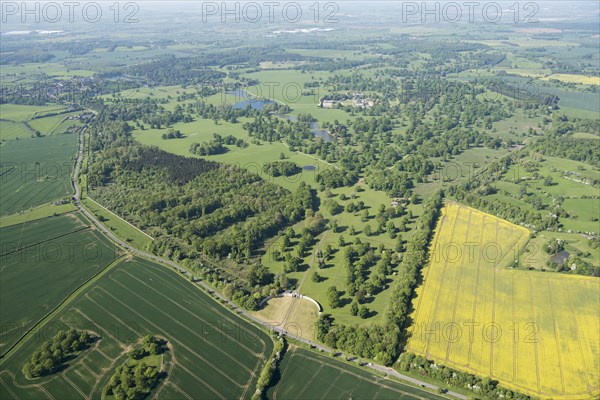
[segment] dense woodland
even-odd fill
[[[224,259],[240,262],[240,271],[228,278],[238,282],[231,290],[236,293],[235,300],[250,308],[256,307],[257,297],[247,296],[259,282],[264,286],[272,285],[280,290],[288,289],[288,283],[263,272],[261,268],[250,261],[266,239],[275,235],[282,229],[311,215],[318,205],[314,190],[303,183],[292,193],[241,168],[200,159],[177,156],[154,147],[145,147],[133,143],[126,122],[103,124],[101,133],[97,125],[91,129],[95,132],[92,148],[106,148],[101,153],[97,153],[89,167],[89,190],[93,197],[143,229],[154,232],[155,240],[150,243],[148,250],[156,254],[179,261],[184,261],[198,270],[204,265]],[[286,162],[276,166],[278,170],[293,172]],[[260,280],[251,276],[263,276]],[[243,263],[251,265],[244,269]]]
[[[201,254],[215,259],[229,257],[240,261],[249,258],[264,239],[273,235],[286,225],[304,218],[306,210],[312,210],[315,206],[315,199],[311,189],[302,184],[294,194],[280,187],[264,181],[258,176],[237,167],[205,161],[201,159],[176,156],[158,149],[135,146],[105,150],[101,160],[89,167],[96,178],[90,182],[94,189],[94,196],[121,214],[132,219],[145,229],[152,228],[158,229],[163,235],[153,241],[151,251],[178,260],[197,257]]]

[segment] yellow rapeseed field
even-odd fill
[[[408,350],[427,357],[442,364],[483,376],[490,376],[502,385],[537,397],[557,399],[597,398],[600,394],[600,343],[600,279],[596,278],[537,271],[516,270],[509,268],[528,240],[529,230],[482,212],[450,202],[443,211],[432,247],[430,265],[424,269],[424,284],[418,289]]]
[[[553,74],[541,79],[544,80],[550,80],[555,79],[563,82],[570,83],[582,84],[593,85],[600,85],[600,77],[595,77],[583,75],[573,74]]]

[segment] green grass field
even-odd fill
[[[153,239],[140,230],[109,210],[101,206],[90,198],[85,198],[80,201],[85,207],[88,210],[97,217],[102,219],[102,224],[109,228],[113,233],[138,249],[144,250],[149,242]]]
[[[600,283],[597,278],[509,269],[505,267],[515,260],[528,241],[529,233],[526,229],[473,209],[450,202],[443,211],[433,244],[430,265],[423,271],[424,283],[417,291],[412,318],[413,323],[407,349],[442,364],[498,380],[501,384],[537,397],[560,399],[596,398],[600,392],[600,378],[597,373],[600,367],[600,346],[597,339],[600,328]]]
[[[311,171],[303,170],[301,174],[290,177],[281,177],[273,178],[265,174],[262,170],[264,164],[271,161],[278,161],[281,153],[285,155],[287,160],[295,162],[300,166],[313,166],[319,169],[327,167],[326,163],[309,155],[290,151],[286,145],[280,142],[270,143],[266,142],[259,145],[251,144],[245,148],[241,148],[234,146],[228,146],[228,151],[223,154],[202,157],[207,159],[236,165],[249,170],[288,189],[294,189],[302,180],[315,187],[315,178],[317,171]],[[173,129],[178,129],[184,134],[185,138],[165,140],[160,137],[167,129],[158,129],[134,130],[134,137],[141,143],[147,145],[155,145],[166,151],[188,157],[194,157],[189,151],[190,144],[213,140],[214,132],[223,136],[231,135],[249,142],[251,138],[242,127],[242,123],[250,119],[241,118],[239,124],[232,124],[221,120],[216,126],[212,120],[200,119],[190,123],[177,123],[173,125]]]
[[[171,361],[166,364],[167,377],[153,395],[159,399],[185,398],[248,399],[252,396],[257,379],[266,358],[272,351],[272,341],[267,334],[228,311],[191,283],[170,270],[147,261],[133,258],[122,262],[100,278],[92,287],[81,293],[47,324],[33,335],[19,350],[0,363],[0,398],[5,399],[17,399],[50,397],[58,399],[100,398],[100,393],[116,367],[125,361],[127,351],[143,336],[149,334],[164,337],[172,346]],[[49,334],[65,327],[90,330],[100,335],[101,339],[59,373],[33,382],[25,378],[21,371],[22,364]]]
[[[1,312],[0,353],[5,353],[11,345],[44,316],[55,308],[76,289],[109,264],[117,255],[116,250],[109,241],[92,228],[75,212],[54,217],[49,217],[0,229],[1,254],[0,307]]]
[[[36,117],[40,117],[49,113],[56,113],[64,111],[64,107],[56,105],[38,106],[21,105],[5,103],[0,105],[0,118],[17,122],[21,122],[30,120]]]
[[[66,109],[60,106],[33,106],[10,104],[7,103],[0,105],[0,141],[4,142],[10,140],[32,138],[37,131],[43,136],[55,135],[66,132],[68,127],[81,124],[78,120],[66,120],[67,117],[77,115],[79,112],[63,113]],[[45,116],[45,114],[62,113],[57,115]]]
[[[0,141],[4,141],[18,139],[23,139],[30,138],[32,134],[31,130],[22,122],[16,122],[8,120],[0,120]]]
[[[2,195],[0,201],[0,215],[12,214],[23,210],[66,197],[72,192],[70,177],[77,144],[77,137],[73,135],[62,135],[54,137],[44,137],[32,139],[4,142],[0,147],[0,154],[2,158],[1,169],[1,177]]]
[[[361,399],[380,400],[387,399],[391,400],[400,399],[443,399],[444,397],[373,374],[362,368],[298,347],[290,346],[280,365],[281,375],[279,382],[267,392],[267,398],[274,400],[309,399]]]
[[[359,183],[353,187],[338,188],[330,191],[335,195],[332,199],[345,207],[350,201],[355,203],[362,201],[369,206],[370,220],[362,222],[361,212],[355,212],[351,213],[344,211],[334,216],[330,214],[326,207],[322,207],[320,211],[326,219],[338,221],[338,233],[328,229],[319,236],[317,241],[303,259],[303,264],[307,267],[297,272],[290,272],[286,275],[296,282],[298,292],[317,300],[323,307],[325,312],[330,313],[339,321],[348,324],[368,324],[377,323],[381,321],[388,302],[394,282],[398,275],[390,275],[382,291],[368,299],[367,306],[371,312],[370,317],[366,320],[350,314],[350,303],[351,297],[347,295],[342,296],[345,302],[341,308],[332,309],[329,305],[326,292],[330,286],[336,286],[338,290],[346,290],[346,271],[343,265],[343,248],[339,249],[339,239],[342,235],[346,243],[353,243],[358,237],[363,243],[368,242],[373,249],[381,245],[388,249],[393,249],[397,239],[392,239],[387,232],[367,236],[363,230],[368,223],[374,231],[378,224],[373,217],[377,214],[380,203],[389,208],[391,200],[385,193],[373,190],[363,183]],[[262,259],[262,263],[274,273],[279,273],[283,271],[285,262],[281,261],[275,261],[272,256],[273,250],[282,250],[282,238],[278,237],[266,244],[266,253]],[[422,206],[410,204],[406,210],[413,212],[413,219],[406,225],[407,231],[398,233],[406,241],[410,240],[414,231],[414,221],[422,213]],[[332,258],[326,263],[326,267],[319,269],[315,254],[319,249],[323,249],[327,243],[337,250]],[[302,320],[297,322],[302,326],[310,325],[306,321],[307,313],[297,317]],[[398,227],[401,220],[405,219],[407,215],[395,217],[390,220]],[[310,277],[316,271],[322,278],[320,282],[313,282]],[[294,226],[295,232],[300,232],[305,223],[301,222]],[[354,226],[356,234],[352,236],[349,232],[350,226]],[[303,336],[313,340],[312,330]],[[340,200],[339,195],[343,193],[347,196],[348,200]],[[294,318],[288,318],[287,322],[292,323]],[[321,194],[321,202],[327,200]],[[267,315],[271,312],[267,307]]]
[[[70,116],[74,116],[80,114],[77,112],[73,112],[46,117],[33,119],[28,122],[31,127],[39,131],[42,135],[46,136],[58,134],[62,133],[68,126],[77,125],[79,124],[79,121],[71,120],[64,120]]]
[[[311,340],[317,341],[314,332],[314,326],[319,314],[319,310],[315,304],[307,300],[289,296],[274,297],[268,301],[265,307],[252,313],[256,317],[267,322],[271,325],[283,329],[291,334]]]
[[[2,228],[14,225],[21,224],[43,218],[58,215],[76,210],[75,205],[71,202],[59,205],[51,204],[45,204],[23,212],[0,217],[0,228]]]

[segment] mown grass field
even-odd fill
[[[29,126],[39,131],[42,135],[46,136],[59,134],[66,130],[68,126],[74,125],[78,125],[80,121],[72,120],[66,120],[66,118],[70,116],[74,116],[79,114],[77,111],[72,113],[68,113],[33,119],[28,122]]]
[[[21,122],[30,120],[36,117],[40,117],[49,113],[56,113],[65,111],[64,107],[56,105],[38,106],[21,105],[5,103],[0,105],[0,118],[17,122]]]
[[[102,390],[115,368],[125,361],[127,351],[142,337],[148,334],[164,337],[172,346],[171,360],[166,366],[167,377],[153,395],[159,399],[187,398],[194,399],[249,399],[253,393],[256,381],[266,358],[272,352],[272,341],[267,334],[226,310],[202,291],[170,270],[147,261],[135,258],[122,262],[100,278],[92,287],[80,294],[42,329],[0,365],[0,398],[5,399],[45,398],[50,397],[60,399],[99,398]],[[67,368],[55,375],[33,381],[26,379],[21,372],[22,364],[50,333],[68,327],[91,330],[102,337],[95,345],[68,364]]]
[[[317,306],[308,300],[289,296],[271,298],[265,305],[265,307],[252,313],[256,317],[267,322],[271,325],[285,330],[291,334],[315,341],[314,326],[315,322],[318,318],[319,312]]]
[[[203,157],[207,159],[236,165],[249,170],[288,189],[296,188],[300,181],[304,181],[313,186],[316,185],[315,176],[319,169],[327,167],[325,163],[309,155],[297,152],[292,152],[284,143],[278,142],[271,143],[265,142],[259,145],[251,144],[245,148],[241,148],[229,145],[227,153]],[[250,142],[251,138],[242,127],[242,123],[251,119],[241,118],[239,123],[233,124],[223,121],[216,124],[211,120],[199,119],[190,123],[179,123],[173,124],[172,128],[179,130],[184,134],[185,138],[165,140],[160,137],[169,129],[156,129],[134,130],[134,137],[141,143],[147,145],[155,145],[168,152],[189,157],[196,157],[189,152],[190,144],[213,140],[215,132],[222,136],[232,135],[237,138]],[[295,162],[302,167],[307,166],[316,167],[317,170],[311,171],[303,170],[301,174],[289,177],[282,177],[272,178],[263,172],[262,168],[265,163],[272,161],[278,161],[281,153],[285,154],[286,160]]]
[[[102,224],[109,228],[116,235],[135,247],[142,250],[146,249],[147,244],[151,242],[153,239],[137,228],[109,210],[100,205],[90,198],[86,198],[81,200],[86,209],[92,213],[97,217],[102,219]]]
[[[361,399],[380,400],[387,399],[391,400],[402,399],[443,399],[444,397],[373,374],[362,368],[333,359],[299,347],[290,346],[280,365],[281,377],[277,385],[271,388],[267,394],[267,398],[274,400],[309,399]]]
[[[0,216],[14,213],[68,196],[72,191],[70,179],[77,143],[77,135],[60,135],[53,137],[44,137],[33,139],[19,140],[4,142],[0,148],[0,153],[2,160],[0,167],[0,178],[2,193],[0,201]]]
[[[79,112],[74,112],[48,116],[43,115],[64,112],[66,108],[59,106],[33,106],[10,104],[2,104],[0,107],[0,141],[4,142],[10,140],[33,138],[36,130],[43,136],[55,135],[65,132],[68,127],[81,124],[78,120],[66,120],[67,117],[77,115]]]
[[[118,255],[114,247],[75,212],[59,216],[45,218],[0,229],[0,241],[2,245],[0,260],[0,308],[1,312],[0,353],[4,354],[12,344],[43,317],[55,308],[76,289],[107,266]]]
[[[600,282],[598,278],[506,269],[527,242],[529,235],[527,230],[490,215],[451,202],[445,208],[435,236],[430,263],[424,270],[424,283],[417,291],[408,350],[425,356],[439,363],[498,380],[501,384],[535,396],[558,399],[580,399],[597,397],[600,392],[600,347],[598,340],[600,329]]]

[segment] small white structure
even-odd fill
[[[334,100],[323,100],[321,104],[321,107],[330,109],[335,107],[337,103],[338,104],[341,102]]]

